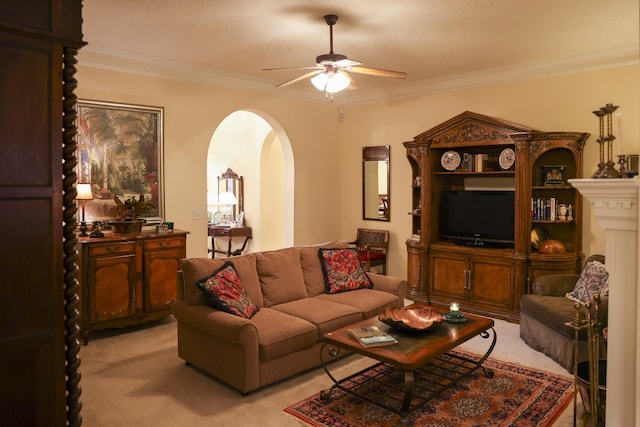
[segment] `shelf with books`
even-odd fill
[[[537,197],[535,196],[531,198],[531,221],[573,222],[574,215],[575,211],[574,206],[575,202],[575,198],[559,199],[555,197]]]

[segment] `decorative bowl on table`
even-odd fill
[[[432,307],[422,306],[414,306],[416,307],[394,308],[387,307],[378,317],[377,319],[399,331],[425,331],[437,323],[440,323],[444,320],[442,315],[436,312]]]

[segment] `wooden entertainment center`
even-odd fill
[[[412,235],[407,241],[409,298],[444,308],[456,300],[466,311],[512,321],[519,320],[519,297],[528,291],[530,282],[538,276],[554,273],[578,273],[582,262],[582,202],[580,194],[568,183],[568,179],[582,177],[582,151],[589,133],[567,132],[539,132],[517,124],[471,112],[464,112],[418,135],[404,144],[412,171]],[[512,242],[497,247],[480,241],[462,245],[442,236],[440,216],[442,192],[467,190],[513,191],[515,199]],[[550,239],[557,240],[561,253],[554,249],[541,253],[532,246],[532,228],[543,228]],[[560,204],[570,208],[570,217],[556,215]],[[466,214],[475,215],[473,209]]]

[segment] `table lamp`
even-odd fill
[[[87,200],[92,200],[93,198],[91,187],[91,184],[87,183],[79,183],[76,187],[77,193],[76,200],[81,200],[81,222],[79,228],[80,232],[79,236],[84,237],[88,236],[87,232],[87,226],[85,220],[85,205]]]
[[[237,199],[235,195],[231,192],[221,192],[218,197],[218,201],[219,205],[223,205],[227,206],[228,213],[227,214],[227,221],[230,222],[234,220],[233,210],[233,206],[237,204]]]

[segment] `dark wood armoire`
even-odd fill
[[[0,151],[0,230],[1,234],[0,275],[0,426],[49,426],[80,425],[79,347],[77,320],[76,241],[75,162],[75,58],[82,43],[81,0],[2,0],[0,11]]]

